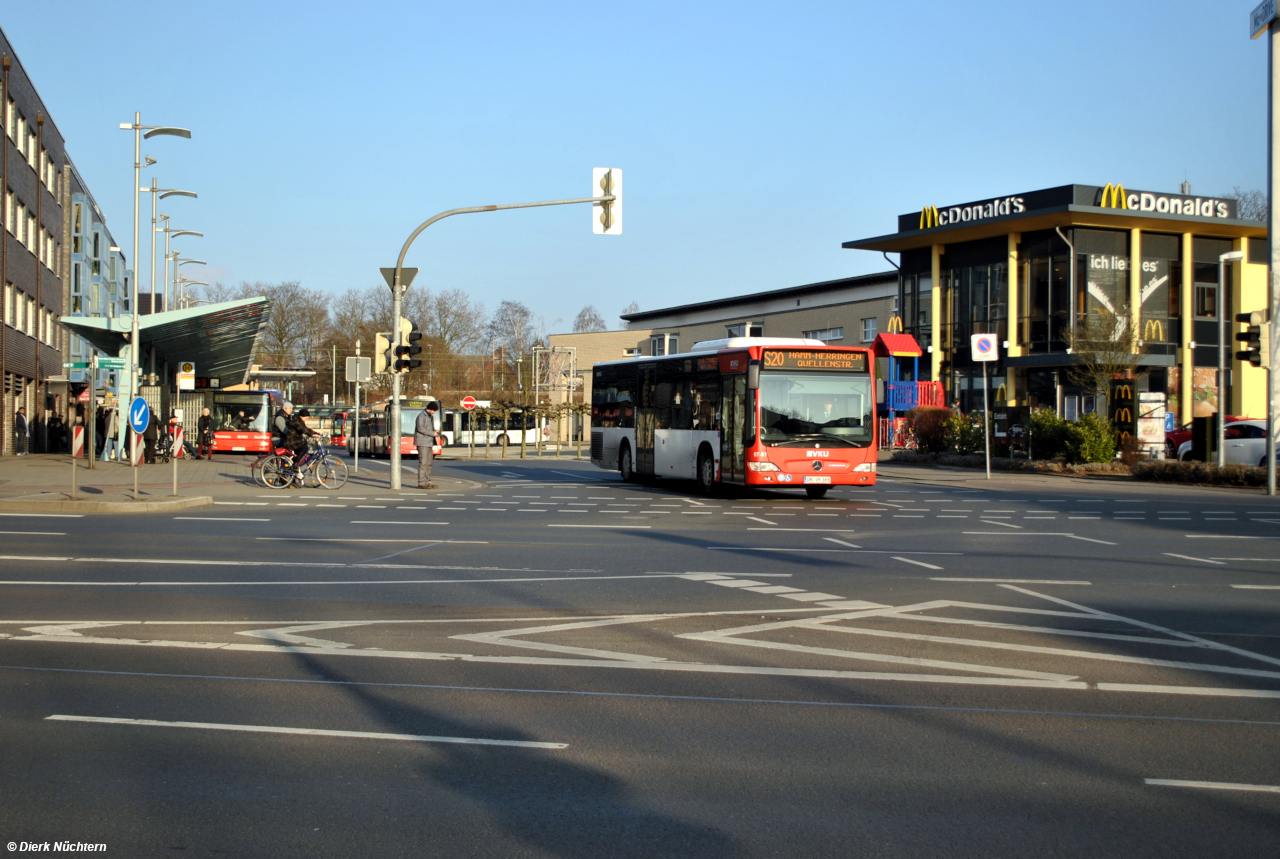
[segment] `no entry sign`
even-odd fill
[[[472,396],[466,396],[461,401],[461,405],[464,410],[474,410],[477,406],[477,400]]]

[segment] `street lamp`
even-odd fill
[[[186,296],[186,286],[209,285],[207,282],[188,280],[183,276],[179,276],[179,282],[182,288],[182,292],[181,305],[184,309],[200,301],[207,301],[203,299],[192,299],[188,300]]]
[[[181,260],[179,252],[175,249],[172,254],[173,266],[174,300],[179,301],[178,288],[179,266],[191,263],[205,265],[204,261],[194,260]]]
[[[164,272],[165,306],[170,308],[170,289],[171,283],[169,275],[169,267],[170,257],[169,242],[170,238],[186,235],[204,237],[201,232],[186,230],[174,230],[168,225],[169,215],[161,214],[158,219],[165,221],[165,226],[161,228],[156,228],[155,232],[165,232]]]
[[[1216,310],[1218,321],[1218,369],[1217,392],[1218,403],[1217,416],[1217,463],[1220,469],[1225,465],[1225,434],[1224,419],[1226,412],[1226,405],[1223,400],[1225,376],[1225,321],[1224,316],[1225,266],[1226,262],[1238,262],[1244,259],[1244,251],[1232,251],[1219,255],[1218,286],[1216,300]]]
[[[120,123],[119,128],[133,131],[135,138],[134,171],[133,248],[133,260],[136,267],[139,250],[139,235],[138,228],[140,197],[140,171],[142,167],[140,145],[143,138],[150,139],[157,136],[172,136],[191,139],[191,132],[184,128],[161,126],[145,126],[141,124],[140,112],[136,112],[133,123]],[[130,387],[129,394],[131,399],[136,395],[138,388],[138,374],[140,358],[140,338],[138,304],[139,297],[137,272],[135,268],[135,273],[131,287],[131,308]],[[137,465],[136,460],[130,464]]]
[[[150,187],[142,187],[138,191],[151,193],[152,197],[150,266],[150,313],[156,313],[155,302],[155,255],[157,214],[156,210],[157,198],[162,199],[174,196],[197,198],[196,192],[174,189],[161,189],[157,187],[156,181],[153,177]],[[154,163],[154,159],[148,157],[148,163]],[[168,309],[167,298],[164,306]]]

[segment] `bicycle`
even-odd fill
[[[328,489],[339,489],[348,481],[348,467],[337,457],[329,454],[323,443],[318,443],[295,462],[293,454],[282,448],[264,459],[259,470],[264,485],[274,489],[285,489],[295,484],[302,487],[311,486]]]

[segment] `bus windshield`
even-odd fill
[[[843,446],[866,447],[873,441],[874,413],[870,374],[770,372],[761,373],[759,392],[761,439],[766,445],[779,446],[832,443]]]
[[[263,397],[253,399],[247,398],[242,402],[217,401],[212,405],[211,416],[213,420],[213,428],[217,431],[249,431],[266,432],[268,418]]]

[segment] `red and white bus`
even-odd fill
[[[208,399],[214,433],[213,449],[219,453],[242,452],[261,453],[272,449],[270,422],[284,402],[278,391],[262,390],[210,394]],[[187,440],[193,444],[197,442],[198,416],[185,416],[184,424],[187,432]]]
[[[390,457],[390,429],[391,401],[386,400],[361,407],[359,417],[359,448],[361,456]],[[414,443],[415,420],[430,400],[424,399],[410,399],[401,397],[401,412],[400,448],[402,457],[418,457],[418,450]],[[356,440],[354,436],[355,429],[348,421],[345,431],[346,446],[349,454],[354,456]],[[440,455],[442,448],[438,445],[433,445],[433,455]]]
[[[653,476],[695,479],[703,492],[711,492],[718,483],[805,489],[809,497],[822,498],[832,485],[873,485],[876,480],[877,448],[872,354],[870,349],[829,346],[818,340],[778,338],[731,338],[697,343],[690,353],[661,357],[644,357],[594,365],[593,372],[591,459],[600,468],[620,470],[624,481]]]

